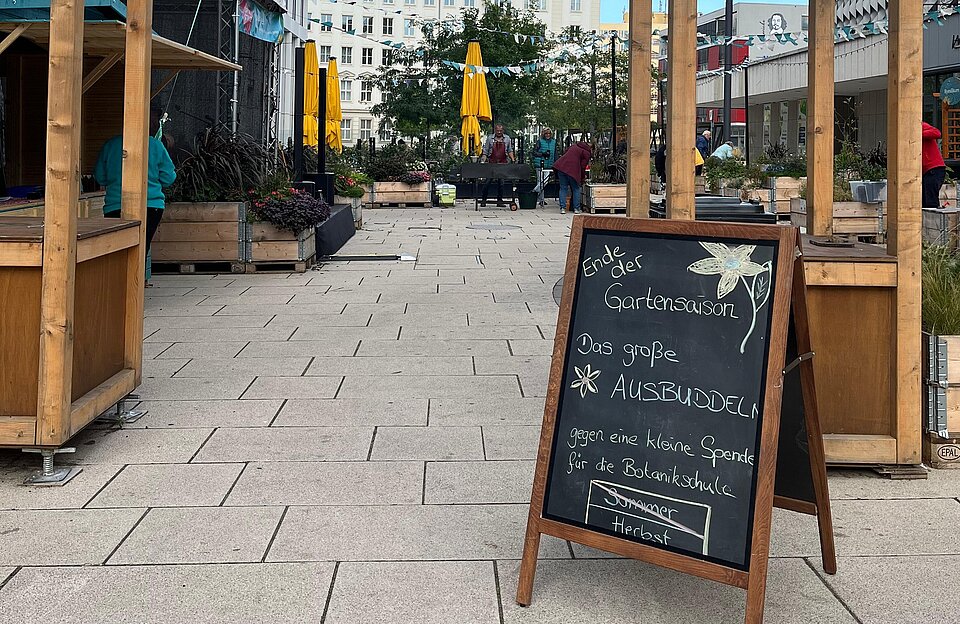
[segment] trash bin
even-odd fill
[[[439,203],[443,206],[453,206],[455,203],[457,195],[457,190],[455,185],[449,184],[438,184],[436,188]]]
[[[533,191],[520,192],[518,196],[519,209],[535,209],[537,204],[538,197],[538,193]]]

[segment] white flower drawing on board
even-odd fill
[[[597,385],[593,382],[602,374],[600,370],[593,371],[589,363],[582,369],[575,366],[575,371],[578,377],[571,385],[571,389],[575,389],[579,388],[581,397],[585,398],[587,392],[598,393]]]
[[[755,329],[757,313],[766,303],[769,297],[771,283],[770,274],[772,263],[757,264],[750,257],[757,245],[742,245],[732,248],[724,243],[700,242],[701,246],[709,252],[711,256],[688,265],[688,271],[703,275],[721,275],[717,288],[718,299],[723,299],[735,289],[738,283],[743,283],[750,295],[752,308],[752,321],[749,329],[740,346],[740,352],[744,353],[746,343]]]

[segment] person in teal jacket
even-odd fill
[[[537,172],[537,179],[538,183],[534,191],[538,193],[538,203],[542,206],[544,203],[544,190],[557,156],[557,144],[551,129],[546,128],[542,130],[541,135],[534,147],[532,155],[534,167]]]
[[[165,205],[165,197],[163,189],[170,186],[176,179],[175,167],[163,143],[153,136],[149,136],[148,153],[147,207],[146,222],[146,254],[149,254],[152,239],[162,218]],[[121,200],[122,158],[123,160],[122,136],[115,136],[106,142],[100,152],[94,171],[95,180],[105,189],[104,216],[111,218],[120,218]],[[151,121],[152,133],[159,128],[159,115],[154,114]]]

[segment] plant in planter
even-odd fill
[[[927,446],[945,443],[957,443],[956,439],[946,440],[938,439],[937,433],[952,438],[960,437],[960,369],[947,363],[960,355],[960,253],[940,245],[924,246],[922,254],[922,328],[925,335],[924,349],[928,359],[925,371],[925,382],[926,429],[935,433],[925,440],[925,455],[929,455]],[[925,460],[937,459],[929,456]]]
[[[584,200],[590,212],[594,212],[598,209],[626,209],[626,189],[627,167],[626,154],[614,152],[607,149],[595,153],[590,162],[589,180],[585,186]]]
[[[273,262],[296,263],[304,269],[316,255],[315,227],[330,218],[330,207],[322,200],[307,192],[291,188],[284,176],[276,176],[261,187],[251,191],[248,258],[252,262]]]
[[[704,173],[706,180],[706,185],[710,192],[716,194],[720,193],[722,188],[730,187],[729,181],[738,180],[742,180],[746,173],[746,167],[745,162],[736,158],[721,159],[716,157],[711,156],[706,159],[704,165]]]
[[[426,163],[417,160],[414,153],[406,146],[397,144],[384,146],[368,159],[367,174],[374,180],[373,191],[373,203],[378,204],[412,204],[429,205],[431,192],[429,182],[431,178]]]

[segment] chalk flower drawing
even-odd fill
[[[768,300],[771,284],[769,275],[772,263],[768,262],[761,265],[751,260],[750,256],[757,247],[753,245],[742,245],[732,248],[722,243],[700,242],[701,246],[709,252],[712,256],[693,263],[687,267],[689,271],[703,275],[720,275],[717,291],[718,299],[722,299],[736,288],[737,282],[742,282],[750,294],[753,315],[750,327],[740,346],[740,352],[744,353],[746,343],[755,328],[757,313]],[[748,284],[747,278],[753,278]]]
[[[585,398],[587,391],[594,393],[599,392],[594,382],[601,374],[601,370],[592,371],[590,364],[587,364],[583,370],[575,366],[575,372],[580,377],[571,384],[571,389],[580,389],[581,398]]]

